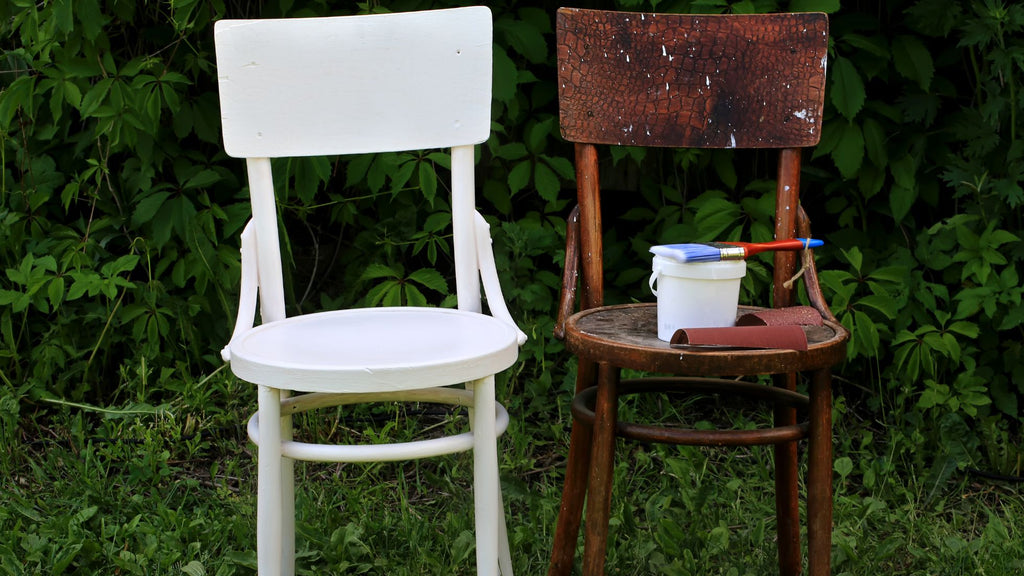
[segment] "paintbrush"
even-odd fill
[[[732,260],[743,260],[755,254],[767,251],[780,250],[800,250],[823,246],[823,241],[817,239],[795,238],[786,240],[780,240],[758,243],[730,242],[690,243],[653,246],[649,249],[654,254],[682,263],[705,262],[714,262]]]

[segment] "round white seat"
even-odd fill
[[[374,392],[442,386],[470,381],[500,372],[513,364],[518,356],[518,333],[514,327],[498,319],[484,314],[440,308],[394,307],[340,310],[302,315],[258,326],[236,337],[230,344],[231,368],[235,375],[246,381],[282,389],[312,392]]]

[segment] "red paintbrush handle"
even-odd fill
[[[801,239],[786,239],[760,243],[730,242],[724,242],[728,244],[743,247],[745,251],[745,257],[767,251],[778,250],[800,250],[805,248],[805,241]]]

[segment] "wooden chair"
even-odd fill
[[[495,400],[494,375],[514,364],[525,335],[515,327],[501,296],[486,221],[475,211],[474,150],[490,133],[492,21],[486,6],[446,10],[351,17],[262,20],[222,20],[214,28],[224,141],[228,155],[246,159],[253,218],[242,234],[242,288],[236,328],[224,354],[236,376],[258,386],[258,411],[249,422],[249,436],[258,446],[258,503],[257,552],[259,574],[294,574],[294,512],[293,461],[367,462],[412,459],[473,450],[477,573],[512,575],[500,493],[496,439],[508,425],[508,413]],[[338,310],[286,317],[271,158],[402,151],[451,147],[451,198],[458,309],[403,307]],[[291,414],[318,408],[377,401],[414,401],[469,406],[470,430],[458,434],[403,443],[341,446],[293,441]],[[481,283],[493,316],[481,313]],[[253,327],[258,296],[262,325]]]
[[[778,148],[775,236],[779,239],[810,235],[809,225],[799,203],[801,150],[818,142],[822,120],[828,26],[825,14],[721,15],[642,14],[565,8],[558,11],[556,24],[561,131],[574,144],[579,205],[569,221],[563,294],[556,333],[578,359],[578,376],[565,484],[555,535],[549,576],[567,575],[572,567],[585,499],[584,575],[604,574],[616,436],[651,442],[712,446],[775,445],[779,572],[793,576],[801,571],[797,471],[797,440],[808,439],[807,498],[809,574],[820,576],[829,573],[831,529],[831,408],[830,367],[844,360],[848,333],[832,316],[819,288],[811,250],[774,254],[773,307],[790,307],[797,302],[789,283],[802,259],[807,298],[823,319],[822,326],[807,330],[808,350],[738,350],[698,351],[675,348],[657,338],[655,304],[603,305],[602,227],[597,148],[602,145],[708,148]],[[774,405],[774,423],[755,430],[687,430],[618,421],[617,402],[621,395],[666,391],[719,393]],[[673,376],[619,381],[621,368]],[[722,378],[773,374],[773,386]],[[809,395],[796,393],[797,373],[809,373]],[[806,422],[797,422],[797,408],[807,413]],[[575,313],[578,282],[580,311]]]

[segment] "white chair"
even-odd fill
[[[258,386],[258,411],[249,422],[249,436],[258,446],[258,563],[260,575],[294,574],[294,496],[293,461],[367,462],[412,459],[472,450],[474,455],[474,489],[477,573],[512,575],[498,476],[497,438],[509,424],[506,410],[495,400],[494,375],[514,364],[525,335],[516,327],[504,303],[498,283],[487,224],[474,208],[474,146],[486,140],[490,130],[492,17],[486,6],[444,10],[380,15],[276,20],[222,20],[214,28],[225,149],[229,155],[246,159],[253,216],[242,235],[242,283],[239,311],[234,333],[223,354],[235,375]],[[387,152],[451,147],[452,220],[458,309],[403,307],[339,310],[286,318],[275,199],[270,158]],[[291,415],[311,409],[374,401],[417,401],[468,406],[470,416],[469,431],[441,438],[381,445],[322,445],[293,441]],[[491,315],[482,314],[481,281]],[[258,295],[262,325],[253,327]]]

